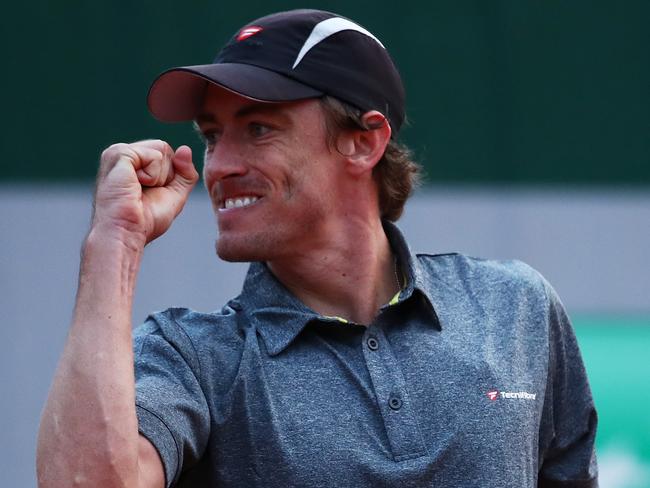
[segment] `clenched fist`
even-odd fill
[[[170,226],[173,220],[181,211],[192,189],[198,180],[198,174],[193,164],[191,149],[187,146],[180,146],[175,152],[170,145],[160,140],[147,140],[128,144],[114,144],[103,151],[97,178],[92,228],[104,232],[114,232],[127,239],[129,245],[142,246],[164,233]]]

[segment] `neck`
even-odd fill
[[[399,289],[396,274],[394,257],[379,218],[369,221],[361,219],[357,221],[348,219],[337,227],[328,229],[318,246],[311,246],[307,252],[293,254],[289,257],[278,259],[267,263],[274,275],[295,295],[306,305],[322,315],[341,317],[359,324],[370,324],[377,314],[380,307],[389,301]]]

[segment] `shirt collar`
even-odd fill
[[[433,289],[434,285],[427,273],[425,273],[417,256],[411,250],[403,235],[399,229],[393,222],[382,220],[383,227],[392,248],[398,259],[398,264],[401,271],[406,276],[406,285],[400,293],[398,303],[405,301],[417,293],[421,294],[426,300],[426,304],[433,316],[438,327],[440,327],[440,323],[438,319],[433,305],[434,303]]]
[[[320,315],[307,307],[297,298],[281,283],[274,276],[265,263],[255,262],[250,265],[239,300],[244,311],[263,337],[268,353],[273,356],[281,352],[300,332],[310,320],[319,319]]]
[[[255,262],[250,265],[243,287],[242,293],[237,300],[262,336],[268,352],[272,356],[277,355],[288,346],[309,322],[313,320],[339,322],[335,317],[325,317],[308,308],[281,283],[275,277],[264,263]],[[395,224],[383,220],[384,229],[393,250],[397,255],[399,267],[406,279],[406,286],[400,293],[398,303],[406,301],[416,292],[421,293],[426,299],[427,306],[433,314],[439,327],[439,323],[432,305],[431,286],[422,270],[417,258],[411,251],[402,234]]]

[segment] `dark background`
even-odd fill
[[[410,126],[403,129],[402,140],[410,144],[425,166],[430,182],[485,183],[547,183],[650,185],[650,57],[650,1],[540,1],[450,0],[431,2],[359,1],[323,1],[319,2],[273,1],[219,2],[215,0],[171,1],[38,1],[6,3],[1,19],[3,126],[0,132],[3,155],[0,182],[92,180],[101,149],[111,143],[157,137],[176,145],[189,142],[200,156],[200,144],[189,125],[164,125],[151,118],[144,103],[148,86],[157,74],[170,66],[208,63],[228,38],[248,21],[273,11],[301,7],[317,7],[349,16],[378,36],[391,52],[405,79]]]

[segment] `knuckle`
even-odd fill
[[[148,148],[144,152],[145,155],[148,156],[148,163],[158,163],[161,159],[162,161],[163,154],[160,150],[156,149]]]
[[[101,161],[109,161],[116,160],[120,156],[126,152],[128,145],[123,143],[117,143],[113,144],[102,151],[101,156]]]
[[[160,149],[164,147],[167,143],[160,139],[146,139],[142,140],[131,143],[135,147],[142,147],[150,149]]]

